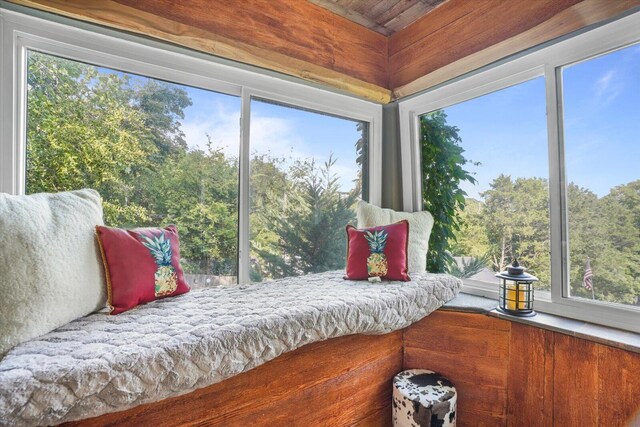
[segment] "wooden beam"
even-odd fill
[[[88,2],[81,0],[9,0],[10,2],[80,20],[151,37],[221,57],[275,71],[338,89],[378,103],[389,103],[391,98],[391,92],[382,86],[352,76],[345,73],[261,46],[256,46],[216,32],[189,25],[110,0],[99,0]],[[336,57],[347,58],[351,53],[338,46],[330,59],[334,62]],[[248,32],[246,28],[238,28],[239,31]],[[363,51],[367,52],[368,46]]]
[[[390,77],[391,85],[395,100],[411,95],[472,71],[511,55],[586,27],[618,16],[627,11],[640,6],[640,0],[584,0],[557,14],[538,25],[517,35],[494,44],[489,47],[447,64],[408,83],[394,86],[392,82],[400,80]],[[390,53],[394,44],[390,43]],[[389,61],[393,61],[393,53]],[[405,30],[395,34],[401,34]]]

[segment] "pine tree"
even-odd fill
[[[260,274],[254,273],[254,279],[261,277],[271,277],[276,278],[331,270],[343,268],[346,249],[345,225],[356,219],[353,207],[357,197],[356,190],[346,194],[339,191],[338,178],[330,171],[336,161],[332,156],[319,169],[313,161],[298,161],[290,170],[291,185],[288,189],[285,200],[269,203],[264,212],[259,212],[268,228],[278,236],[274,250],[253,247],[263,262]]]

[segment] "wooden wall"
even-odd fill
[[[506,0],[450,0],[405,29],[391,36],[389,47],[390,73],[390,87],[399,87],[452,62],[491,46],[525,31],[547,20],[568,7],[581,0]]]
[[[332,87],[384,104],[428,88],[508,56],[593,24],[611,19],[640,6],[639,0],[449,0],[417,21],[388,38],[305,0],[216,0],[93,0],[8,0],[14,3],[163,40],[222,57],[287,74]]]
[[[114,0],[119,3],[161,17],[228,37],[256,47],[267,49],[338,71],[379,86],[387,86],[387,41],[386,37],[306,1],[258,0],[218,0],[214,2],[207,0]]]
[[[389,40],[389,88],[393,90],[395,99],[404,97],[464,74],[501,59],[593,24],[611,19],[640,6],[640,0],[472,0],[450,0],[441,6],[406,28],[392,35]]]
[[[391,100],[391,92],[386,88],[388,79],[386,37],[306,1],[299,0],[218,0],[214,2],[207,0],[92,0],[8,0],[14,3],[76,19],[151,37],[232,60],[287,74],[335,88],[384,104]]]
[[[392,379],[402,366],[402,331],[379,336],[361,335],[343,337],[308,345],[279,357],[254,369],[224,381],[179,397],[137,407],[127,411],[109,414],[68,425],[96,426],[152,426],[157,427],[183,425],[256,426],[389,426],[391,422],[391,405]]]
[[[611,426],[640,425],[640,354],[618,349],[562,334],[478,314],[439,311],[405,330],[404,368],[427,368],[439,371],[453,381],[459,391],[458,412],[459,426]]]

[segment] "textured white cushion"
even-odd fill
[[[52,194],[45,193],[23,196],[0,194],[0,356],[19,343],[46,333],[73,320],[104,307],[106,302],[106,288],[103,277],[99,251],[94,233],[94,226],[102,223],[101,197],[94,189]]]
[[[428,249],[428,244],[434,221],[432,215],[427,211],[411,213],[395,211],[390,209],[380,208],[363,201],[359,201],[357,208],[357,216],[358,228],[365,228],[391,224],[403,220],[408,220],[409,224],[408,272],[422,272],[426,271],[426,260]]]

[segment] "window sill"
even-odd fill
[[[460,293],[457,297],[445,304],[441,310],[481,313],[498,318],[544,329],[568,335],[633,352],[640,353],[640,334],[609,327],[567,318],[551,314],[538,312],[536,316],[524,318],[501,313],[496,310],[497,304],[496,300],[465,293]]]

